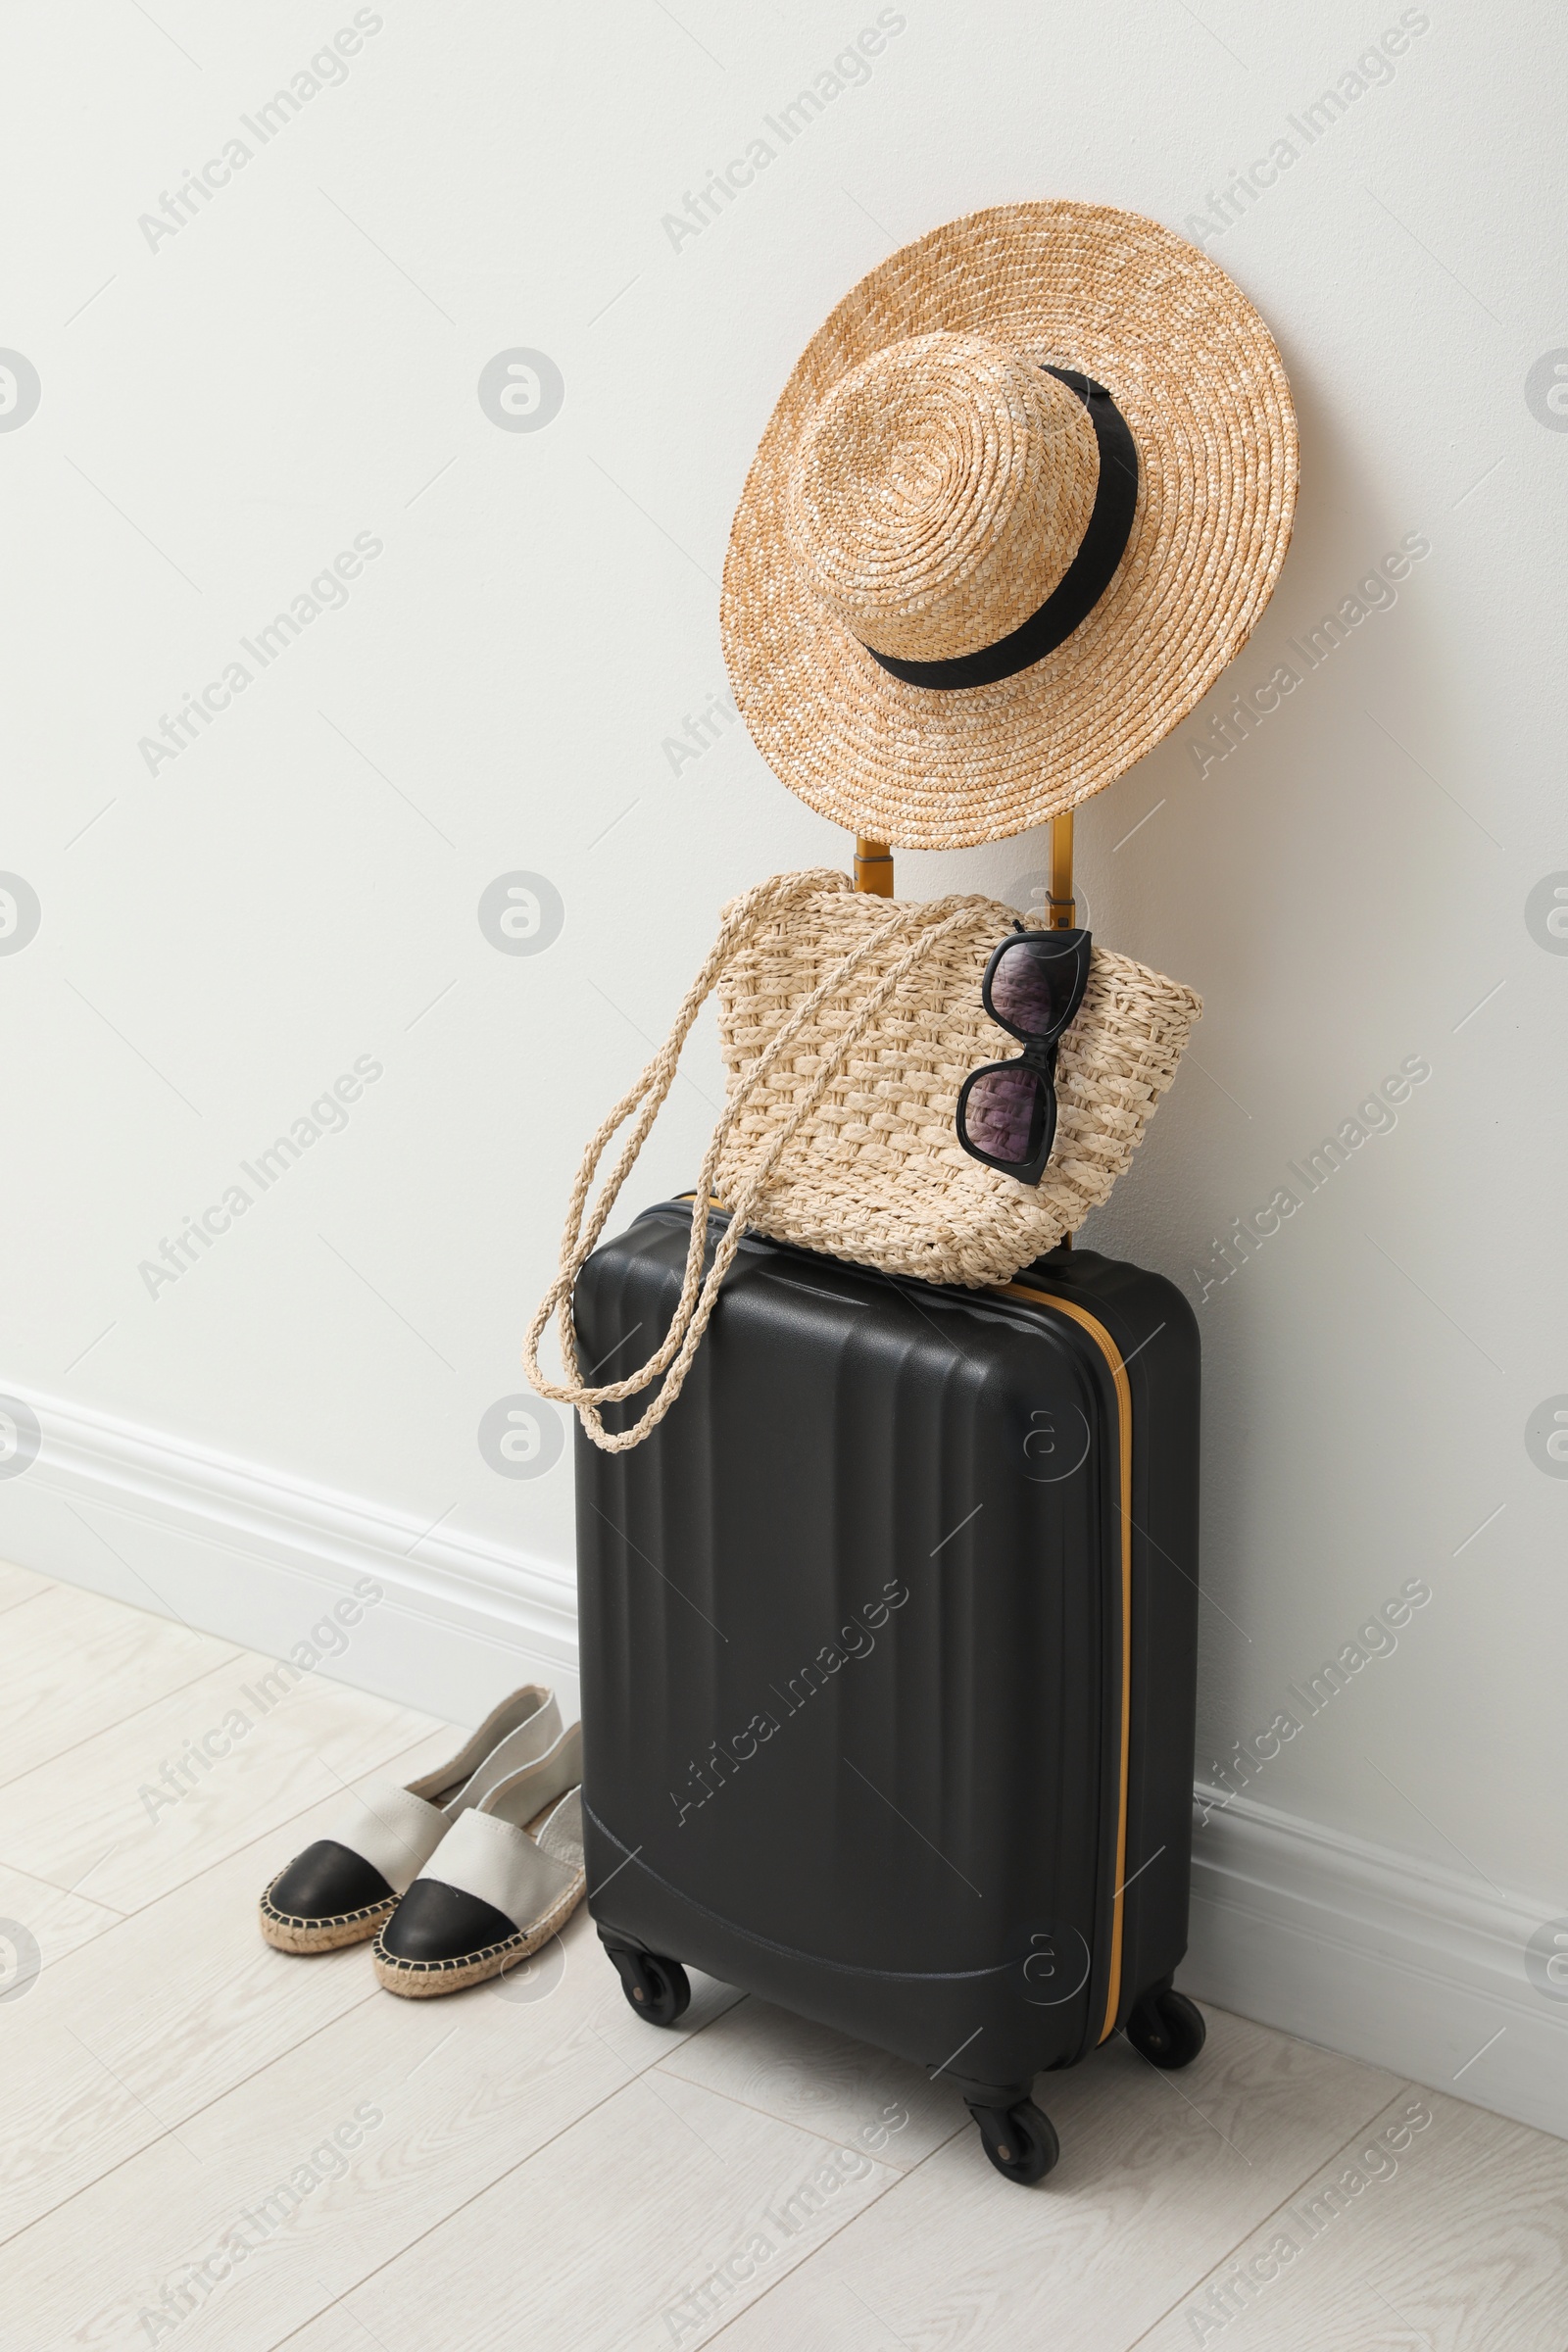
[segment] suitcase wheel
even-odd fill
[[[1135,2005],[1124,2028],[1131,2045],[1159,2069],[1170,2070],[1185,2068],[1199,2056],[1205,2043],[1206,2028],[1200,2011],[1193,2001],[1167,1985],[1151,1988]]]
[[[627,2002],[643,2019],[662,2027],[672,2027],[688,2008],[692,1990],[685,1971],[679,1962],[631,1947],[606,1944],[606,1950],[618,1971]]]
[[[1005,2109],[970,2104],[970,2111],[980,2131],[986,2153],[994,2167],[1008,2180],[1027,2185],[1044,2178],[1054,2167],[1059,2155],[1058,2137],[1048,2116],[1027,2098]]]

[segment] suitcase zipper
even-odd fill
[[[1132,1408],[1130,1384],[1119,1349],[1103,1325],[1076,1301],[1015,1281],[999,1287],[998,1295],[1015,1297],[1061,1311],[1086,1331],[1103,1355],[1112,1379],[1117,1404],[1119,1472],[1120,1560],[1121,1566],[1119,1783],[1110,1961],[1106,2008],[1099,2041],[1103,2042],[1115,2030],[1121,1985],[1129,1776],[1130,1772],[1131,1662]]]

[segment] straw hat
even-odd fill
[[[948,224],[889,257],[845,297],[805,350],[767,425],[736,512],[725,566],[720,621],[732,687],[756,742],[782,780],[812,808],[858,833],[912,849],[967,846],[1015,834],[1093,796],[1147,753],[1192,709],[1251,633],[1289,545],[1298,467],[1296,421],[1280,355],[1254,310],[1214,261],[1153,220],[1105,206],[1052,201],[992,208]]]

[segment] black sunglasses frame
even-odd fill
[[[1016,923],[1012,934],[998,945],[988,963],[980,991],[987,1015],[1022,1045],[1022,1054],[1007,1061],[983,1064],[965,1078],[956,1101],[956,1123],[959,1145],[974,1159],[1025,1184],[1038,1185],[1050,1160],[1057,1120],[1057,1103],[1054,1084],[1057,1045],[1081,1007],[1090,972],[1092,934],[1086,930],[1033,932]],[[999,1012],[993,1001],[993,981],[1004,957],[1016,948],[1020,939],[1049,947],[1053,956],[1076,959],[1066,1009],[1046,1031],[1028,1033]],[[1028,1152],[1024,1158],[1008,1160],[985,1152],[969,1139],[965,1107],[971,1091],[981,1078],[1026,1066],[1037,1079]]]

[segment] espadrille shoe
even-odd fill
[[[372,1957],[382,1986],[403,1996],[425,1997],[451,1992],[499,1975],[539,1948],[568,1920],[586,1889],[580,1804],[581,1727],[573,1726],[551,1753],[463,1816],[377,1935]]]
[[[260,1900],[261,1934],[275,1948],[298,1954],[316,1954],[370,1938],[390,1916],[400,1897],[460,1817],[561,1744],[560,1708],[551,1690],[528,1685],[502,1701],[450,1761],[405,1787],[376,1781],[349,1802],[328,1836],[308,1846],[269,1886]]]

